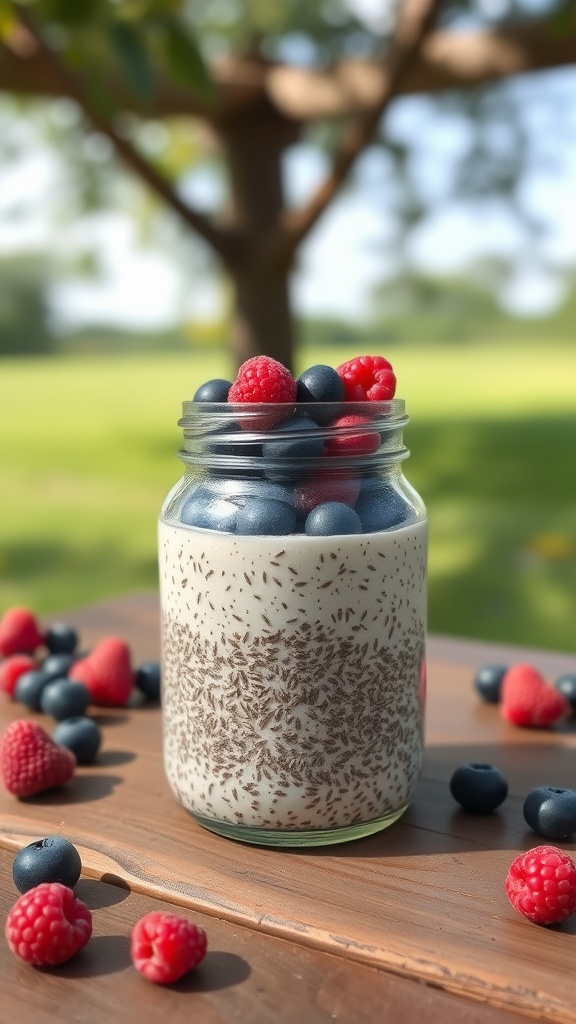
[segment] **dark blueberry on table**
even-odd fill
[[[271,499],[255,497],[248,499],[243,507],[238,510],[236,525],[236,532],[240,535],[284,535],[296,532],[296,517],[295,510],[282,502]]]
[[[55,653],[47,656],[42,663],[41,667],[43,671],[52,678],[61,678],[67,675],[75,661],[79,660],[79,656],[66,653]]]
[[[297,382],[297,402],[306,403],[342,403],[345,398],[345,386],[335,369],[327,365],[317,364],[304,371]],[[341,410],[337,408],[323,410],[313,410],[312,414],[315,420],[322,425],[326,424],[338,416]]]
[[[576,673],[566,673],[557,678],[555,682],[555,687],[565,696],[573,710],[576,711]]]
[[[262,447],[265,474],[268,479],[278,482],[296,482],[302,475],[302,460],[319,457],[322,453],[324,445],[323,433],[317,423],[306,417],[296,417],[282,423],[274,430],[274,439],[265,442]]]
[[[523,812],[526,823],[538,834],[547,838],[560,839],[570,836],[576,831],[576,792],[570,789],[544,786],[536,788],[529,793],[524,802]]]
[[[31,670],[20,675],[17,681],[14,691],[14,697],[15,701],[20,703],[32,710],[40,710],[40,700],[43,689],[51,680],[50,676],[41,670]]]
[[[304,526],[305,533],[310,536],[324,536],[362,533],[362,525],[358,514],[349,506],[340,502],[326,502],[316,506],[307,516]]]
[[[59,678],[51,681],[44,687],[40,696],[40,706],[42,711],[58,721],[77,716],[83,716],[91,701],[90,693],[84,684],[67,678]]]
[[[398,525],[410,518],[412,511],[406,499],[394,488],[379,479],[369,478],[362,480],[360,492],[355,508],[361,522],[363,533],[384,531]]]
[[[146,661],[136,668],[135,677],[135,685],[147,698],[151,702],[159,702],[161,693],[161,670],[159,662],[155,661]]]
[[[482,699],[487,702],[497,704],[500,699],[502,681],[509,667],[498,664],[488,664],[480,668],[474,676],[474,687]]]
[[[94,719],[84,716],[68,718],[59,722],[52,735],[54,742],[69,749],[76,757],[78,764],[88,764],[94,761],[101,744],[101,731]]]
[[[494,810],[503,803],[508,794],[508,782],[498,768],[488,764],[471,763],[460,766],[453,774],[450,781],[450,790],[453,797],[461,806],[464,810],[472,813],[485,814]]]
[[[77,850],[69,841],[58,835],[52,835],[38,840],[28,845],[18,852],[13,863],[13,881],[20,893],[24,893],[40,884],[57,882],[73,889],[80,876],[82,867],[80,855]]]
[[[200,487],[187,499],[182,508],[180,518],[183,524],[200,528],[231,533],[235,532],[238,507],[232,502],[220,497],[206,488]]]
[[[223,403],[227,401],[229,391],[233,383],[223,379],[213,379],[204,383],[198,388],[193,397],[193,402],[204,403]]]
[[[56,654],[71,654],[75,651],[78,644],[78,635],[76,630],[71,626],[65,623],[55,623],[48,628],[45,639],[46,646],[51,653]]]

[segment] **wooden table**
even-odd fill
[[[200,828],[171,797],[162,768],[160,712],[157,708],[101,711],[104,741],[97,766],[79,768],[71,784],[25,801],[0,793],[0,900],[3,918],[18,895],[10,876],[14,852],[34,839],[59,831],[80,849],[84,869],[76,893],[93,909],[94,935],[84,952],[62,967],[38,971],[18,961],[0,941],[0,1021],[112,1023],[126,1020],[250,1024],[329,1024],[409,1024],[425,1016],[428,1024],[512,1024],[528,1017],[554,1022],[576,1022],[576,916],[563,925],[542,929],[512,910],[502,889],[508,866],[518,853],[542,842],[523,822],[522,805],[525,794],[536,785],[576,786],[576,728],[572,723],[551,731],[520,730],[504,723],[497,707],[481,704],[472,687],[474,669],[488,662],[532,661],[551,677],[576,669],[576,657],[431,637],[429,644],[429,691],[426,765],[412,806],[400,822],[380,834],[354,843],[306,852],[249,847],[215,836]],[[163,907],[179,907],[206,929],[210,948],[202,967],[169,989],[149,984],[131,966],[129,955],[130,928],[144,912]],[[110,633],[124,635],[132,645],[135,661],[159,657],[157,597],[141,595],[71,612],[66,618],[80,630],[83,647]],[[455,767],[470,760],[497,764],[509,778],[510,796],[496,813],[476,818],[456,808],[447,784]],[[22,707],[3,699],[0,705],[0,726],[22,715]],[[563,848],[575,852],[574,842],[557,842]],[[54,724],[39,716],[50,731]]]

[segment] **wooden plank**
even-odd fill
[[[59,831],[81,846],[86,872],[96,877],[121,877],[134,889],[250,928],[438,986],[446,990],[548,1021],[576,1022],[576,989],[573,978],[575,920],[548,930],[531,925],[509,906],[502,888],[508,865],[517,853],[541,842],[524,824],[521,811],[524,794],[538,784],[573,785],[575,730],[531,732],[506,725],[495,708],[479,704],[471,688],[473,664],[431,662],[426,765],[413,806],[402,820],[384,833],[355,843],[307,852],[258,849],[218,838],[198,827],[173,799],[164,779],[160,749],[160,713],[151,709],[104,713],[106,741],[98,767],[80,769],[69,787],[21,802],[4,793],[0,797],[0,843],[11,850],[46,832]],[[511,796],[498,812],[482,819],[463,814],[451,799],[447,783],[453,768],[470,759],[498,764],[510,778]],[[142,599],[100,610],[87,622],[94,631],[121,633],[133,641],[137,657],[152,657],[157,629],[153,604]],[[15,705],[3,704],[0,717],[4,723],[22,712]],[[556,844],[574,850],[573,844]]]
[[[261,934],[197,913],[187,915],[207,931],[208,951],[202,966],[179,982],[164,989],[147,983],[134,969],[129,956],[129,935],[138,918],[151,911],[174,912],[170,905],[103,882],[82,878],[76,886],[76,895],[88,905],[93,915],[93,936],[84,951],[61,967],[37,971],[10,954],[5,943],[0,944],[0,990],[2,994],[2,1019],[27,1024],[43,1024],[80,1019],[84,1024],[120,1024],[136,1018],[143,1024],[163,1019],[175,1024],[188,1024],[192,1018],[206,1024],[267,1024],[274,1019],[286,1024],[326,1024],[333,1021],[367,1024],[387,1018],[397,1024],[409,1024],[422,1013],[430,1024],[520,1024],[520,1016],[476,1003],[318,951]],[[12,855],[0,849],[0,911],[3,921],[18,895],[11,876]]]

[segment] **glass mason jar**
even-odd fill
[[[427,518],[423,502],[403,476],[405,407],[402,399],[376,403],[346,403],[344,420],[341,404],[247,405],[183,403],[184,473],[163,504],[159,527],[159,560],[162,625],[164,762],[168,780],[177,799],[203,827],[233,839],[274,846],[314,846],[360,838],[391,825],[408,807],[422,765],[425,686]]]

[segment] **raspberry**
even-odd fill
[[[134,682],[134,673],[131,666],[130,650],[125,641],[117,637],[108,637],[101,640],[86,657],[76,662],[70,671],[70,677],[76,682],[83,683],[89,692],[92,703],[99,706],[125,706],[131,694]]]
[[[385,401],[393,398],[396,390],[396,379],[390,363],[381,356],[361,356],[348,361],[337,368],[337,372],[344,383],[347,401]]]
[[[6,611],[0,622],[0,655],[8,656],[14,654],[30,654],[43,644],[44,638],[39,629],[34,615],[28,608],[15,607]]]
[[[368,430],[361,433],[353,433],[347,428],[361,426],[370,422],[369,418],[359,415],[350,415],[340,417],[333,421],[332,427],[337,431],[325,441],[325,452],[331,456],[362,456],[377,451],[381,444],[380,433],[376,430]]]
[[[7,693],[9,696],[13,696],[16,684],[20,676],[27,672],[38,669],[38,664],[32,656],[24,654],[15,654],[8,657],[0,663],[0,691]]]
[[[148,914],[139,920],[132,931],[131,942],[131,958],[136,968],[147,980],[160,984],[168,984],[176,981],[200,963],[205,956],[207,944],[206,934],[201,928],[179,915],[156,911]]]
[[[12,722],[6,729],[0,741],[0,771],[5,786],[8,791],[19,798],[28,797],[66,783],[73,776],[77,760],[70,751],[54,743],[46,731],[36,723],[28,719],[20,719]]]
[[[257,403],[294,403],[296,399],[297,383],[287,368],[273,358],[266,356],[257,356],[248,360],[240,367],[236,378],[229,391],[228,402],[244,404]],[[266,430],[290,415],[291,407],[285,410],[277,410],[273,413],[263,414],[245,421],[240,420],[240,424],[245,430],[255,429]]]
[[[563,694],[550,685],[534,667],[528,664],[517,664],[508,669],[502,680],[501,695],[501,711],[504,718],[515,725],[531,727],[543,727],[550,726],[566,716],[569,709],[569,703]]]
[[[92,933],[92,916],[85,904],[76,898],[72,890],[58,882],[43,883],[28,891],[17,900],[9,913],[6,925],[6,937],[11,951],[23,960],[37,966],[50,966],[66,962],[86,945]]]
[[[576,865],[565,852],[552,846],[539,846],[517,857],[511,864],[506,878],[505,889],[509,900],[516,909],[535,923],[547,925],[561,921],[573,914],[576,909]]]
[[[328,469],[321,469],[313,476],[305,479],[296,486],[294,492],[294,500],[297,508],[309,512],[318,505],[328,502],[337,502],[352,506],[356,503],[360,490],[360,482],[358,478],[347,475],[338,475]]]

